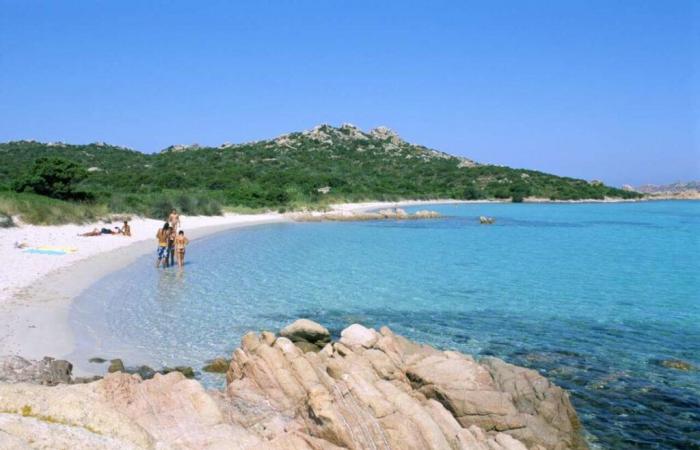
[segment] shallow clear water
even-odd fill
[[[277,330],[297,317],[308,317],[329,327],[335,333],[355,321],[374,327],[386,325],[402,335],[443,348],[451,348],[477,355],[495,355],[513,363],[535,368],[568,390],[594,445],[609,449],[656,448],[700,448],[700,372],[664,368],[657,361],[676,357],[700,368],[700,202],[652,202],[615,204],[483,204],[435,206],[446,218],[429,221],[280,224],[237,230],[192,243],[185,271],[153,269],[152,255],[95,283],[75,304],[71,316],[80,344],[76,355],[122,357],[130,364],[147,363],[154,366],[184,364],[198,368],[209,358],[229,354],[247,330]],[[494,216],[498,222],[491,226],[478,225],[478,215]],[[206,374],[203,380],[210,385],[223,385],[222,379]]]

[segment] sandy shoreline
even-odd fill
[[[131,222],[133,237],[116,236],[78,237],[77,233],[103,227],[102,223],[82,225],[47,226],[25,226],[0,230],[0,253],[4,266],[0,279],[0,355],[14,354],[33,359],[40,359],[45,356],[66,357],[76,348],[68,317],[74,298],[101,278],[132,263],[138,258],[155,251],[155,231],[163,222],[149,219],[136,219]],[[229,214],[211,217],[182,217],[182,227],[192,241],[217,233],[244,227],[290,221],[283,214],[271,213],[244,215]],[[431,200],[429,201],[373,202],[334,205],[333,211],[358,212],[381,208],[433,204],[467,203],[453,200]],[[76,253],[57,256],[30,254],[15,248],[14,242],[25,242],[31,245],[59,245],[79,248]]]
[[[128,265],[138,258],[154,251],[155,230],[163,222],[147,219],[138,219],[131,222],[133,234],[132,238],[117,236],[77,237],[77,232],[91,229],[93,225],[70,225],[54,227],[32,226],[0,230],[0,255],[6,265],[0,281],[0,354],[17,354],[27,358],[39,359],[45,356],[64,357],[74,349],[73,333],[69,326],[68,316],[72,302],[81,292],[105,275]],[[275,213],[251,215],[228,215],[213,217],[183,217],[183,227],[191,240],[237,228],[272,223],[286,222],[285,216]],[[14,247],[14,241],[27,242],[33,245],[62,245],[78,247],[78,252],[67,255],[39,255],[26,253]]]

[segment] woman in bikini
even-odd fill
[[[178,266],[181,268],[184,266],[185,248],[189,241],[184,235],[184,231],[180,230],[175,240],[175,247]]]

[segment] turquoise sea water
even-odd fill
[[[355,321],[374,327],[385,325],[415,340],[477,355],[495,355],[513,363],[534,368],[569,390],[593,446],[612,449],[700,449],[700,372],[669,369],[659,363],[665,359],[682,359],[700,368],[700,202],[649,202],[613,204],[482,204],[434,206],[446,217],[439,220],[384,222],[279,224],[238,230],[196,241],[189,248],[186,270],[155,270],[151,255],[97,282],[78,299],[70,315],[80,343],[76,356],[123,357],[129,364],[146,363],[154,366],[184,364],[199,368],[205,360],[230,353],[247,330],[277,330],[297,317],[307,317],[326,325],[335,333]],[[496,225],[478,225],[479,214],[496,217]],[[208,375],[205,383],[222,386],[223,380]]]

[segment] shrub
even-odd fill
[[[203,215],[222,215],[223,213],[222,209],[222,205],[217,201],[213,199],[209,198],[205,198],[200,202],[200,206],[196,213]]]
[[[462,193],[462,199],[467,200],[475,200],[479,199],[483,197],[483,192],[474,184],[472,183],[467,185]]]
[[[24,222],[37,225],[52,225],[72,223],[82,223],[91,222],[106,216],[108,212],[106,205],[99,205],[88,203],[69,202],[29,193],[8,193],[0,193],[0,214],[8,216],[18,216]]]
[[[28,191],[54,198],[68,200],[68,199],[83,200],[89,199],[90,195],[84,192],[81,192],[76,189],[76,184],[86,178],[87,172],[84,167],[72,161],[63,158],[55,157],[43,157],[36,159],[28,174],[24,177],[18,180],[14,187],[17,192],[23,192]]]
[[[187,193],[181,193],[176,197],[175,203],[179,211],[184,214],[189,215],[195,215],[199,212],[198,207],[199,199],[192,195]]]
[[[108,207],[111,212],[118,213],[133,213],[141,215],[146,215],[148,211],[145,197],[134,194],[126,194],[114,193],[108,199]]]
[[[531,190],[529,186],[523,183],[517,183],[512,185],[510,190],[511,194],[511,201],[515,203],[519,203],[523,201],[525,197],[530,195]]]
[[[152,198],[146,212],[147,216],[152,218],[165,220],[173,209],[175,209],[174,203],[169,199],[162,195],[159,195]]]

